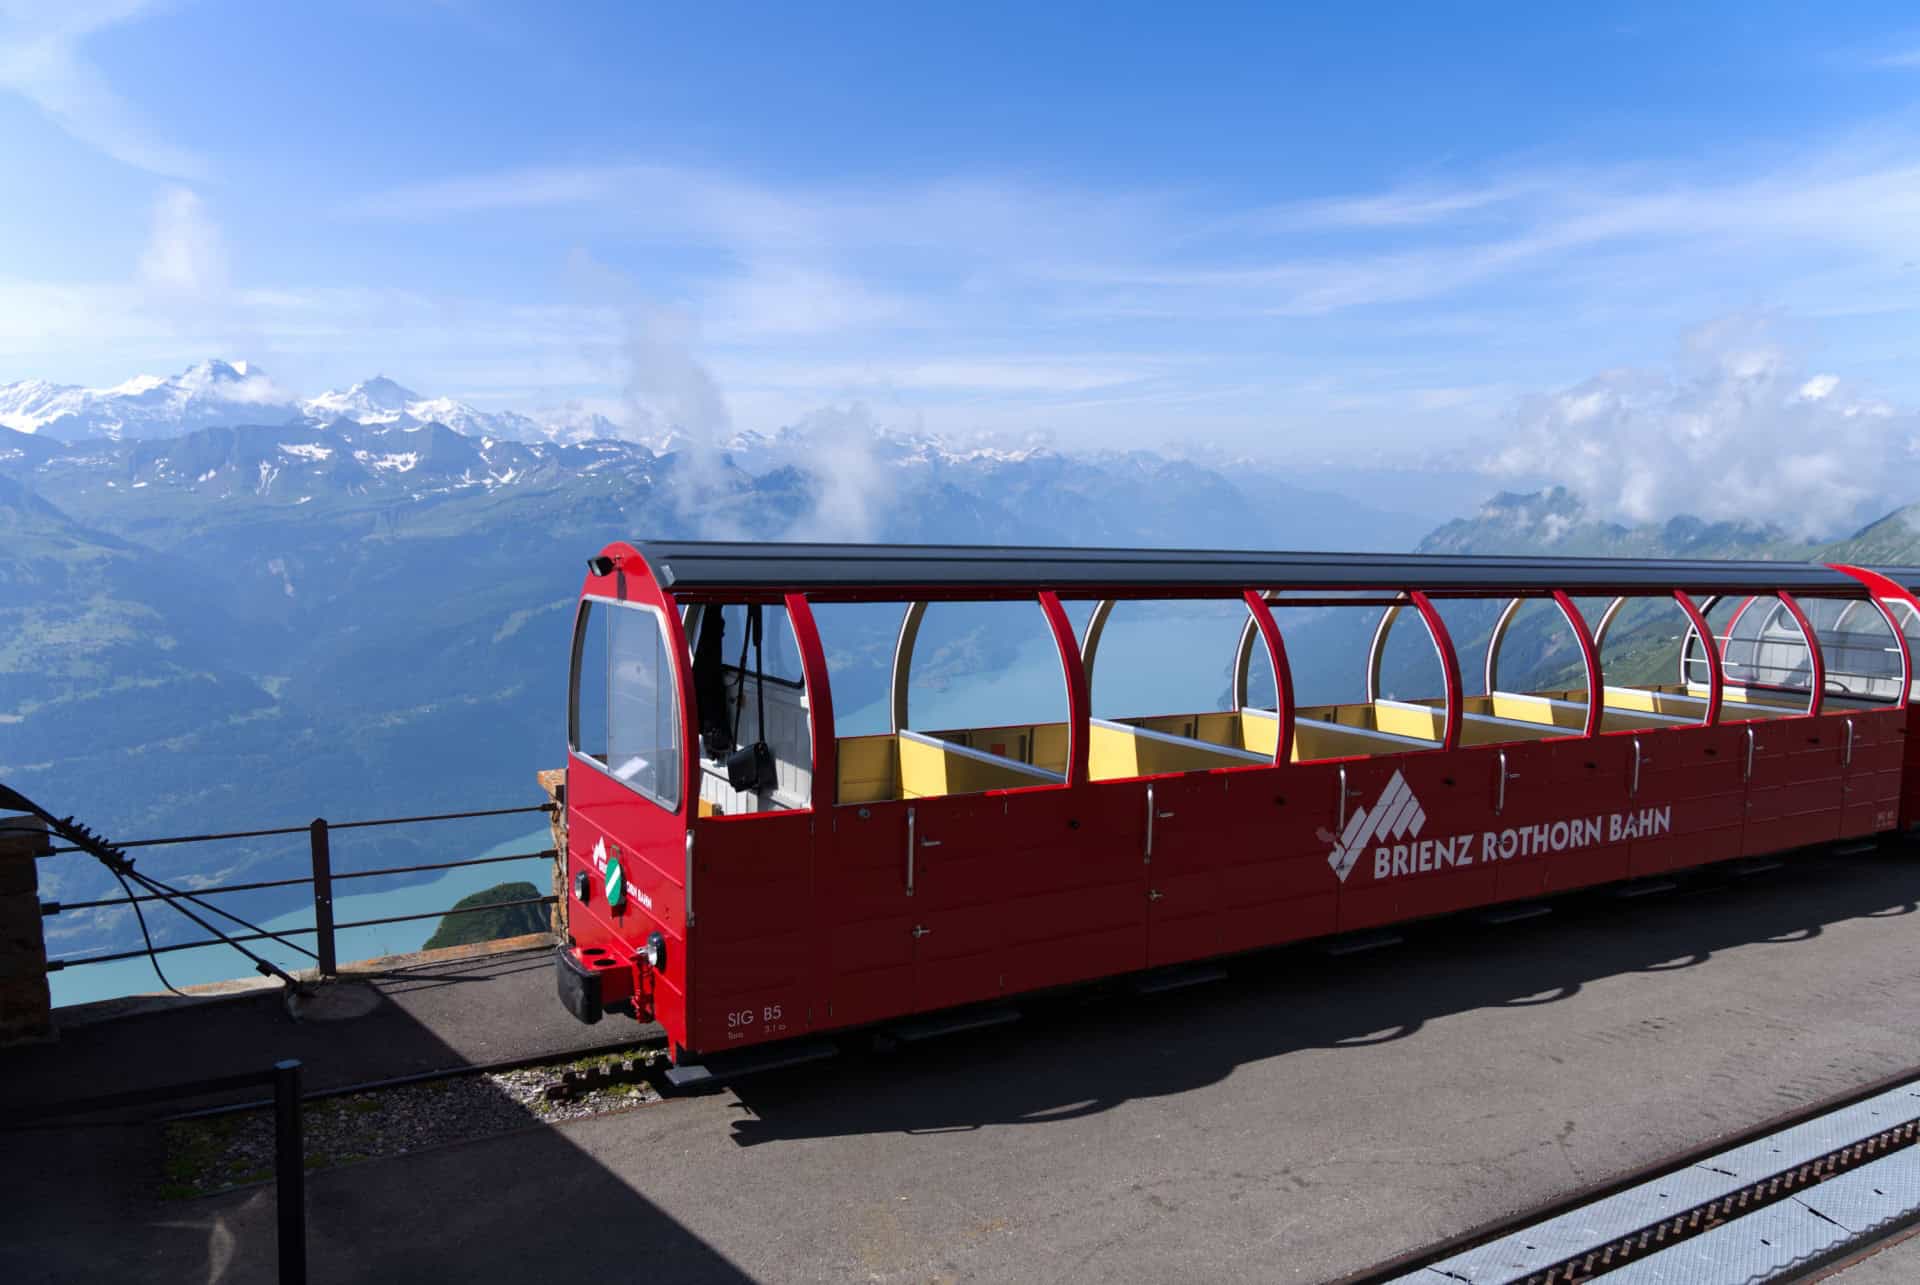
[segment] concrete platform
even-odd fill
[[[1302,950],[1237,963],[1227,982],[1147,1000],[1115,994],[1036,1004],[1023,1024],[742,1082],[738,1090],[313,1174],[310,1179],[314,1279],[528,1281],[589,1269],[678,1281],[1326,1281],[1918,1065],[1920,861],[1885,855],[1804,861],[1715,889],[1622,901],[1600,897],[1562,905],[1552,917],[1493,928],[1458,922],[1411,931],[1407,945],[1336,961]],[[111,1273],[168,1279],[257,1280],[272,1275],[272,1192],[266,1188],[167,1205],[140,1194],[141,1140],[108,1141],[97,1130],[38,1135],[0,1160],[0,1185],[47,1196],[0,1203],[0,1280],[81,1280]],[[526,1014],[475,1019],[507,1026],[555,1005],[528,986]]]
[[[658,1029],[610,1018],[590,1027],[576,1022],[555,1000],[550,944],[533,937],[346,965],[341,977],[288,1008],[280,982],[263,980],[192,989],[186,999],[162,993],[56,1010],[57,1042],[0,1052],[0,1111],[268,1067],[282,1058],[302,1059],[308,1089],[323,1089],[471,1065],[583,1050],[638,1038]]]

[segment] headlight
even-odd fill
[[[655,931],[648,938],[642,953],[649,966],[657,972],[664,969],[666,944],[662,933]]]
[[[586,904],[589,900],[591,885],[590,877],[586,871],[577,872],[574,878],[574,892],[577,899],[581,904]]]

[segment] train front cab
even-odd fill
[[[584,1019],[612,1007],[664,1025],[677,1060],[1166,965],[1889,830],[1899,822],[1911,719],[1908,632],[1920,619],[1905,588],[1847,569],[1863,590],[1696,602],[1685,593],[1581,604],[1547,585],[1520,593],[1468,641],[1486,648],[1478,692],[1468,693],[1448,620],[1476,598],[1385,587],[1340,596],[1270,587],[1179,595],[1243,614],[1226,708],[1094,715],[1090,687],[1113,605],[1168,597],[1153,589],[979,591],[967,598],[1027,603],[1059,656],[1064,718],[993,726],[912,727],[906,692],[927,598],[903,601],[887,732],[840,737],[813,602],[851,596],[761,589],[673,596],[662,591],[637,551],[614,545],[584,587],[576,633],[567,796],[571,939],[560,960],[562,998]],[[1363,698],[1297,706],[1276,608],[1377,610]],[[1558,613],[1576,658],[1576,684],[1509,690],[1498,682],[1499,655],[1522,605]],[[1602,662],[1607,638],[1656,608],[1680,622],[1677,670],[1665,681],[1609,683]],[[1441,675],[1435,692],[1388,691],[1380,670],[1396,620],[1419,623]],[[762,742],[772,766],[744,791],[726,761]],[[716,615],[726,651],[718,676],[697,654]],[[761,647],[747,652],[756,613]]]

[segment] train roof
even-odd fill
[[[1495,594],[1561,590],[1586,595],[1650,593],[1679,589],[1707,594],[1786,592],[1862,596],[1859,580],[1812,562],[1232,551],[1228,550],[905,545],[647,540],[634,544],[666,591],[695,594],[732,590],[832,591],[849,593],[978,590],[1143,590],[1188,591],[1243,589],[1362,590],[1419,590],[1432,593]],[[1920,568],[1897,568],[1884,572],[1903,585],[1920,584]]]

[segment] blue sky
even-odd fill
[[[250,358],[302,395],[385,371],[425,393],[521,410],[577,401],[615,416],[688,403],[682,385],[708,371],[723,396],[700,429],[773,428],[828,406],[864,405],[880,423],[953,432],[1043,433],[1070,443],[1204,442],[1299,457],[1480,449],[1553,398],[1629,371],[1670,391],[1702,371],[1748,370],[1759,352],[1797,389],[1831,375],[1860,408],[1920,404],[1920,17],[1901,5],[1493,6],[950,6],[851,6],[97,3],[0,3],[0,377],[101,384],[215,355]]]

